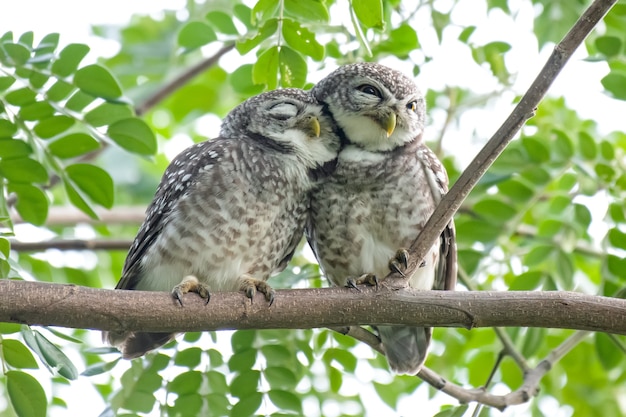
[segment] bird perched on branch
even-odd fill
[[[171,291],[174,299],[182,305],[182,295],[187,292],[196,292],[208,302],[211,291],[243,291],[251,300],[257,291],[263,293],[270,304],[274,301],[274,291],[266,282],[270,275],[285,269],[302,237],[307,215],[309,192],[319,177],[334,165],[340,142],[332,130],[332,125],[322,113],[322,107],[306,92],[295,89],[282,89],[261,94],[238,105],[224,120],[218,138],[193,145],[176,157],[167,168],[141,227],[128,254],[117,289],[159,291]],[[172,340],[174,334],[125,331],[103,333],[109,343],[118,347],[125,358],[137,357]]]
[[[320,102],[326,105],[336,124],[343,132],[346,144],[339,153],[336,170],[312,194],[310,223],[307,228],[307,237],[325,274],[335,286],[355,285],[351,277],[357,277],[356,283],[386,276],[390,269],[403,272],[408,262],[406,249],[418,235],[447,189],[448,179],[444,168],[436,156],[424,143],[425,101],[414,82],[398,71],[375,63],[361,63],[342,66],[313,87],[312,93]],[[431,328],[397,326],[378,326],[378,332],[391,369],[400,374],[416,374],[424,362],[431,337]],[[452,221],[430,249],[422,264],[408,280],[409,287],[425,290],[435,289],[453,290],[456,282],[456,246]]]

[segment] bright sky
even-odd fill
[[[105,1],[63,0],[19,0],[4,6],[0,18],[0,34],[10,30],[17,36],[26,31],[35,31],[36,40],[51,32],[60,32],[62,44],[76,42],[87,43],[92,49],[89,59],[94,60],[99,56],[115,54],[117,45],[90,35],[90,26],[97,24],[126,23],[133,13],[158,13],[164,9],[178,9],[184,7],[185,0],[111,0]],[[476,17],[484,15],[484,11],[475,9],[485,5],[474,0],[459,1],[452,18],[459,25],[475,25],[479,28],[471,39],[477,43],[486,42],[494,32],[512,44],[512,52],[506,55],[512,71],[519,71],[515,85],[519,93],[524,92],[540,69],[551,51],[537,52],[536,42],[530,33],[534,11],[523,2],[510,1],[511,9],[520,9],[514,22],[502,13],[493,12],[487,22]],[[551,90],[552,95],[565,96],[569,105],[578,110],[582,117],[598,120],[602,133],[623,129],[623,120],[615,115],[626,114],[626,103],[610,99],[603,94],[600,80],[608,71],[607,64],[584,62],[585,52],[580,50],[572,59]],[[424,68],[417,81],[423,91],[429,87],[439,89],[446,85],[457,85],[485,93],[495,89],[494,82],[473,64],[467,48],[458,48],[453,32],[444,40],[443,47],[439,45],[433,35],[428,16],[417,14],[419,40],[427,54],[433,57],[433,63]],[[490,112],[468,112],[463,116],[457,135],[449,135],[454,142],[446,145],[450,148],[468,147],[466,154],[473,155],[477,149],[477,144],[468,143],[473,132],[486,140],[510,112],[512,95],[502,98],[506,105],[494,107]],[[72,393],[61,396],[69,402],[69,411],[57,415],[84,415],[84,410],[90,410],[90,415],[97,415],[105,406],[96,393],[86,388],[76,395],[80,380],[70,386]],[[426,399],[427,389],[424,384],[415,395],[400,402],[399,413],[406,416],[414,414],[416,398]],[[438,404],[420,399],[420,415],[428,416],[436,412]],[[524,406],[507,410],[502,417],[523,415]],[[365,399],[377,397],[370,385],[360,390]],[[376,406],[369,410],[372,416],[390,415]],[[449,1],[442,0],[435,3],[443,9],[449,7]],[[442,115],[431,114],[436,126]],[[549,409],[558,409],[558,404],[544,404]],[[328,416],[336,415],[339,410],[328,409]],[[568,415],[556,412],[550,415],[563,416]],[[442,403],[451,403],[446,397]],[[372,377],[368,373],[363,379]],[[326,74],[318,74],[317,79]]]

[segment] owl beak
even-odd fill
[[[395,112],[391,112],[385,117],[381,119],[381,125],[382,127],[386,132],[388,138],[391,136],[395,129],[396,125],[396,116]]]
[[[318,139],[321,133],[321,126],[317,117],[313,116],[309,116],[308,120],[304,121],[304,131],[311,136],[317,137]]]

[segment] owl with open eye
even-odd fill
[[[352,277],[385,277],[390,270],[402,272],[406,267],[408,253],[406,249],[418,235],[447,190],[448,180],[444,167],[424,142],[425,100],[413,81],[399,71],[374,63],[358,63],[341,67],[322,80],[313,88],[312,93],[333,118],[344,142],[338,156],[336,170],[312,192],[310,220],[307,227],[307,237],[325,275],[336,286],[353,285]],[[405,326],[378,326],[377,330],[391,369],[399,374],[416,374],[423,364],[431,338],[431,328]],[[456,283],[456,250],[454,223],[450,222],[439,239],[429,250],[422,264],[408,280],[409,287],[424,290],[453,290]]]

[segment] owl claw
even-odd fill
[[[190,292],[194,292],[198,294],[201,298],[205,299],[205,304],[208,304],[210,299],[210,293],[208,287],[204,284],[199,282],[196,276],[189,275],[184,277],[182,281],[172,289],[171,293],[174,299],[177,300],[181,307],[183,306],[183,295]]]
[[[404,271],[408,268],[408,265],[410,256],[408,250],[404,248],[400,248],[396,253],[393,258],[389,262],[389,269],[393,272],[399,273],[402,277],[405,277]]]
[[[346,283],[346,287],[356,289],[354,290],[360,291],[357,285],[362,285],[375,286],[378,290],[379,281],[375,274],[367,273],[357,277],[348,277]]]
[[[274,303],[276,294],[274,289],[268,284],[264,280],[260,280],[247,275],[244,275],[240,290],[244,291],[245,296],[253,302],[254,297],[257,291],[263,293],[270,306]]]

